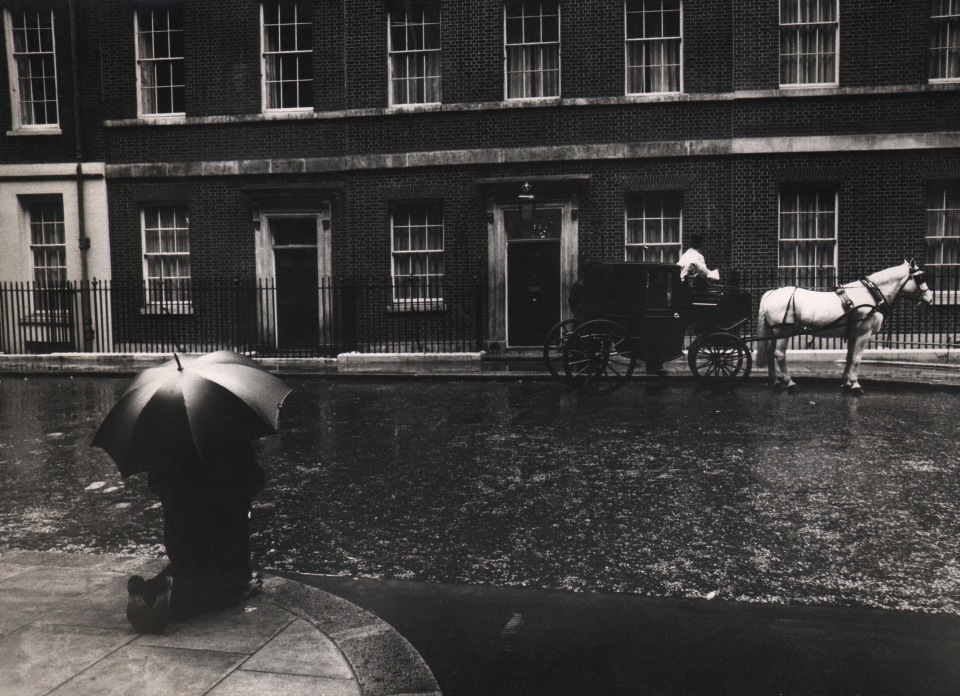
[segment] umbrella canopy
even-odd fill
[[[190,452],[198,456],[201,463],[212,466],[223,459],[217,456],[227,444],[278,433],[280,406],[292,389],[251,359],[229,351],[219,351],[196,357],[177,357],[158,367],[146,369],[134,379],[98,429],[91,444],[105,450],[115,461],[123,477],[157,467],[166,467],[177,453]]]

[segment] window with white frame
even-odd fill
[[[960,303],[960,181],[931,183],[927,188],[926,223],[926,265],[932,276],[932,285],[936,290],[936,303],[955,304]]]
[[[780,0],[780,86],[803,85],[836,85],[838,81],[837,72],[838,39],[839,29],[838,0]]]
[[[627,196],[625,211],[626,223],[626,240],[625,245],[626,261],[665,263],[675,263],[679,260],[681,248],[682,218],[682,192],[644,192]]]
[[[423,4],[412,3],[389,11],[389,44],[391,91],[391,103],[395,105],[412,104],[439,103],[441,99],[440,89],[441,81],[440,60],[441,54],[439,5],[433,1]]]
[[[34,293],[34,310],[41,312],[51,312],[65,309],[65,295],[57,290],[64,289],[67,279],[65,226],[62,199],[58,198],[54,199],[41,199],[24,201],[24,207],[29,228],[30,244],[33,267]]]
[[[142,210],[142,227],[144,258],[144,275],[147,293],[147,304],[169,308],[189,305],[190,267],[189,223],[186,208],[181,205],[147,205]]]
[[[6,40],[12,99],[14,129],[55,129],[59,123],[53,10],[48,9],[10,9],[5,11]]]
[[[837,194],[835,188],[827,186],[808,185],[783,187],[780,192],[779,237],[779,265],[781,282],[800,286],[832,289],[836,284],[837,234]]]
[[[140,99],[140,114],[146,116],[180,114],[185,113],[185,84],[182,10],[178,5],[164,8],[138,8],[135,15]]]
[[[393,300],[398,303],[435,303],[443,300],[442,285],[444,274],[444,227],[442,203],[438,201],[395,202],[391,208]]]
[[[930,81],[960,80],[960,0],[932,0],[930,59]]]
[[[505,8],[506,95],[508,99],[523,99],[556,97],[560,95],[560,24],[559,5],[556,0],[509,0]]]
[[[926,260],[927,266],[950,266],[960,268],[960,182],[941,183],[929,185],[927,199]]]
[[[681,0],[626,0],[626,94],[669,93],[681,91]]]
[[[271,0],[262,4],[262,65],[264,84],[264,105],[266,110],[304,110],[313,108],[313,88],[311,3],[291,0]]]

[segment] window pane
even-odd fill
[[[828,187],[787,187],[782,190],[780,195],[779,266],[790,272],[783,274],[784,282],[824,288],[835,284],[836,220],[836,196],[834,190]]]
[[[313,102],[312,73],[312,29],[309,4],[275,0],[263,3],[263,22],[264,52],[262,57],[266,96],[267,109],[295,109],[310,108]]]
[[[829,84],[836,82],[836,63],[838,24],[835,0],[799,0],[795,1],[781,0],[780,60],[780,84]]]
[[[519,98],[551,97],[559,95],[559,14],[555,3],[526,1],[508,5],[506,9],[507,41],[506,51],[507,59],[507,98]]]
[[[443,225],[442,208],[439,203],[415,202],[394,204],[391,212],[394,288],[394,301],[401,301],[413,299],[426,300],[441,300],[439,279],[443,272]]]

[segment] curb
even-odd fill
[[[391,626],[374,615],[346,600],[316,588],[269,574],[264,581],[264,594],[265,598],[308,622],[321,632],[328,636],[346,658],[354,672],[365,696],[441,696],[441,691],[432,672],[423,659],[410,643]]]

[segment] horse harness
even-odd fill
[[[869,293],[875,304],[871,305],[855,305],[848,295],[844,286],[836,286],[835,291],[841,302],[843,309],[843,315],[827,326],[816,329],[804,329],[803,333],[809,333],[831,329],[838,327],[858,309],[870,309],[868,313],[857,320],[859,322],[865,321],[878,311],[884,318],[889,315],[893,308],[891,302],[887,300],[876,284],[866,278],[862,278],[860,282]],[[795,287],[785,309],[783,320],[779,326],[794,326],[795,322],[788,321],[791,309],[795,309],[795,292],[799,288]],[[850,331],[852,332],[855,321],[849,320],[848,325]],[[915,275],[911,272],[907,279]]]
[[[872,310],[865,316],[860,319],[865,320],[878,311],[885,318],[892,310],[892,305],[874,283],[866,278],[864,278],[859,281],[870,294],[876,304],[870,308]],[[855,306],[847,294],[846,289],[842,286],[838,286],[835,290],[841,301],[844,311],[844,317],[857,309],[869,307],[868,305]]]

